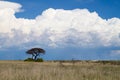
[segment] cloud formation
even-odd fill
[[[22,5],[17,3],[11,2],[0,0],[0,9],[12,9],[16,12],[20,12],[21,11],[20,7],[21,9]]]
[[[90,12],[89,10],[85,9],[76,9],[72,10],[56,9],[50,8],[44,11],[43,12],[42,14],[37,16],[35,19],[31,19],[17,18],[15,17],[15,13],[21,11],[21,5],[17,3],[8,2],[4,1],[0,1],[0,48],[6,48],[15,46],[24,48],[25,47],[38,45],[42,46],[51,47],[101,47],[116,46],[120,46],[120,36],[119,38],[120,30],[120,19],[118,18],[112,18],[107,20],[103,19],[95,12]]]

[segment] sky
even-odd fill
[[[39,47],[45,49],[46,53],[46,54],[41,57],[45,59],[46,60],[73,60],[71,59],[80,60],[120,60],[120,6],[120,0],[0,0],[0,60],[22,60],[26,58],[31,57],[31,55],[27,55],[25,52],[29,49],[36,47]]]

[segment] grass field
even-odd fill
[[[0,61],[0,80],[120,80],[120,65],[110,64],[106,64],[91,62],[85,62],[83,61],[74,63],[74,64],[71,62],[44,62],[40,63],[36,62],[31,62],[15,61]]]

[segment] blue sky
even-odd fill
[[[1,0],[0,3],[0,29],[1,27],[0,34],[0,60],[19,60],[24,59],[31,56],[25,54],[26,50],[31,48],[34,47],[40,47],[45,49],[46,51],[46,55],[42,56],[44,59],[49,60],[63,60],[61,59],[67,60],[71,60],[72,58],[82,60],[119,60],[120,58],[120,36],[119,38],[120,32],[120,9],[119,11],[120,5],[119,6],[120,0]]]
[[[120,18],[120,14],[119,16],[120,13],[119,9],[120,7],[119,2],[120,4],[120,0],[56,0],[58,1],[54,0],[35,0],[37,1],[31,0],[32,1],[28,0],[7,0],[10,1],[16,2],[22,4],[23,8],[25,11],[21,13],[16,14],[17,17],[31,18],[35,18],[38,15],[42,13],[42,11],[44,11],[46,9],[51,8],[60,9],[64,9],[69,10],[78,8],[82,9],[86,8],[90,11],[92,12],[95,11],[103,18],[107,19],[111,18],[116,17]]]

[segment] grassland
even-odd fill
[[[70,62],[51,62],[44,62],[40,63],[36,62],[31,62],[15,61],[0,61],[0,80],[120,80],[120,65],[112,64],[109,63],[105,64],[97,62],[92,62],[79,61],[74,63]]]

